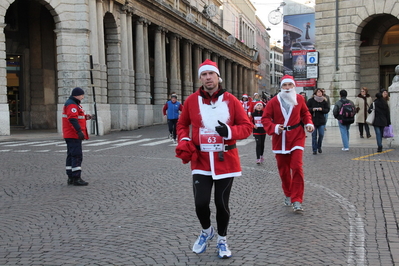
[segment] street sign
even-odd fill
[[[318,66],[307,66],[307,76],[308,80],[310,78],[318,78]]]
[[[307,52],[307,64],[318,64],[318,52]]]

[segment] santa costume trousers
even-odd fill
[[[212,189],[214,183],[215,184],[214,195],[215,204],[216,208],[216,215],[217,227],[218,235],[223,236],[227,236],[227,229],[229,221],[230,216],[229,203],[229,199],[234,177],[221,179],[217,180],[213,180],[212,176],[201,175],[199,174],[193,174],[193,188],[195,204],[196,213],[199,220],[203,229],[207,229],[211,226],[210,213],[211,215],[210,208],[211,193]]]
[[[302,203],[303,199],[304,189],[304,183],[303,160],[303,150],[297,149],[288,154],[276,154],[276,159],[280,177],[282,182],[282,188],[284,193],[286,197],[291,197],[291,202],[298,202]]]

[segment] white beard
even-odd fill
[[[222,100],[224,98],[220,97],[218,101],[213,104],[209,105],[205,104],[202,103],[202,99],[199,99],[199,102],[200,114],[202,118],[202,123],[205,128],[209,129],[214,131],[216,126],[220,126],[218,122],[218,120],[221,122],[226,123],[228,122],[230,114],[229,113],[229,109],[227,103]]]
[[[285,92],[288,90],[282,90],[280,93],[279,91],[279,95],[288,105],[293,106],[298,104],[296,97],[296,92],[295,88],[293,88],[288,91],[290,92]]]

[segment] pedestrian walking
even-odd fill
[[[336,102],[334,107],[333,112],[334,117],[338,120],[338,125],[340,130],[341,138],[343,146],[342,150],[345,151],[349,151],[349,133],[350,125],[354,122],[355,108],[354,103],[346,98],[347,96],[347,92],[346,90],[342,90],[338,93],[340,93],[340,97],[341,99]],[[351,112],[351,114],[348,113]]]
[[[376,98],[372,105],[370,107],[368,111],[370,114],[373,109],[374,109],[375,115],[373,126],[375,131],[377,144],[377,152],[382,152],[383,147],[382,142],[383,135],[385,127],[390,125],[391,124],[390,115],[390,110],[388,104],[384,98],[383,97],[382,92],[381,94],[380,92],[376,94]]]
[[[218,257],[223,258],[230,258],[232,254],[227,244],[227,230],[230,218],[229,199],[234,178],[242,175],[238,150],[236,146],[236,140],[247,138],[251,133],[253,127],[239,100],[220,86],[220,74],[216,63],[208,59],[199,66],[198,75],[202,85],[198,90],[187,98],[177,126],[177,132],[179,140],[176,150],[176,156],[182,159],[184,163],[191,162],[193,188],[196,213],[202,227],[201,233],[195,242],[192,249],[197,254],[205,252],[208,242],[215,236],[215,229],[211,224],[209,203],[210,205],[212,187],[215,186],[214,193],[218,239],[217,238]]]
[[[359,94],[358,95],[355,99],[356,116],[355,121],[358,125],[360,136],[360,138],[364,138],[364,134],[363,133],[365,129],[366,133],[367,138],[371,137],[369,126],[366,122],[366,121],[368,114],[368,110],[370,107],[373,101],[371,97],[368,93],[368,88],[366,87],[362,87]]]
[[[166,103],[163,108],[163,115],[168,118],[167,119],[169,133],[169,137],[173,140],[173,143],[176,143],[176,129],[177,123],[180,113],[183,109],[183,105],[178,101],[177,100],[177,96],[176,94],[172,94],[170,100],[166,102]]]
[[[256,145],[256,155],[257,159],[256,164],[260,164],[264,162],[264,152],[266,133],[262,124],[261,121],[263,113],[264,106],[263,102],[257,102],[254,108],[255,108],[254,112],[252,112],[251,116],[253,124],[254,124],[253,135],[255,139]]]
[[[325,89],[323,88],[322,87],[323,95],[327,100],[328,105],[330,110],[331,110],[331,103],[329,95],[327,95]],[[326,123],[324,127],[324,130],[327,131],[327,127],[328,117],[329,113],[325,113],[327,114],[324,114],[326,121]]]
[[[251,101],[249,101],[249,98],[247,94],[243,94],[241,99],[240,102],[246,113],[248,113],[250,106]]]
[[[312,145],[313,155],[317,155],[317,152],[322,154],[322,143],[324,135],[326,120],[325,114],[331,110],[326,98],[323,95],[322,89],[318,88],[313,92],[313,97],[308,100],[307,105],[312,116],[312,120],[315,127],[315,129],[312,133]]]
[[[83,158],[82,145],[82,140],[89,139],[89,137],[85,121],[91,119],[91,115],[85,114],[80,102],[84,99],[84,90],[76,86],[72,91],[71,95],[65,103],[63,108],[62,121],[63,137],[65,140],[67,147],[66,169],[66,173],[68,177],[67,185],[84,186],[89,184],[81,178],[81,166]]]
[[[304,187],[303,156],[305,141],[305,132],[302,125],[304,125],[307,132],[313,132],[314,126],[307,106],[303,97],[295,92],[295,82],[292,76],[284,75],[281,81],[281,92],[269,101],[262,116],[262,123],[268,135],[272,135],[272,149],[275,154],[278,169],[282,184],[282,188],[285,195],[284,202],[285,206],[293,206],[294,211],[303,211],[302,205],[303,201]]]

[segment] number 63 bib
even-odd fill
[[[200,135],[199,133],[200,139],[200,147],[201,151],[206,152],[215,152],[224,151],[224,140],[216,131],[205,128],[200,128]]]

